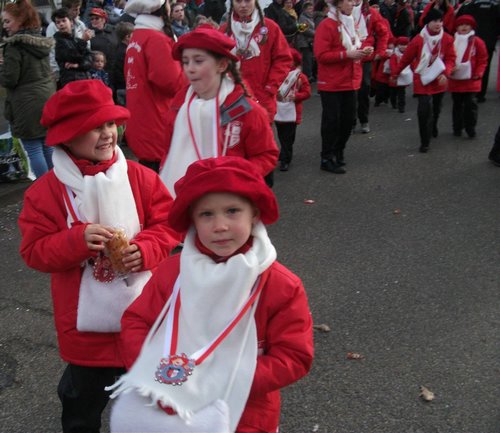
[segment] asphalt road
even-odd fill
[[[419,154],[415,99],[407,96],[408,112],[402,115],[385,106],[372,109],[370,134],[354,134],[346,149],[347,175],[334,175],[319,170],[319,147],[320,99],[315,95],[306,103],[303,124],[298,130],[294,160],[289,173],[276,172],[275,189],[281,207],[281,220],[269,230],[280,260],[304,279],[315,324],[327,324],[331,332],[315,331],[315,363],[309,376],[283,391],[282,433],[500,433],[499,389],[500,319],[499,273],[500,169],[488,162],[487,155],[500,120],[500,99],[492,89],[485,104],[480,105],[478,137],[473,140],[451,136],[451,97],[445,98],[438,139],[432,141],[429,154]],[[19,237],[15,221],[21,206],[19,186],[0,185],[0,241],[2,245],[0,296],[0,433],[51,433],[60,431],[56,387],[64,364],[59,360],[53,323],[48,276],[27,269],[17,254]],[[436,393],[434,401],[424,402],[419,396],[421,385]],[[359,353],[363,359],[347,359],[347,352]]]

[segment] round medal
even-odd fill
[[[155,378],[156,381],[166,384],[175,385],[182,385],[192,373],[195,366],[195,361],[188,358],[186,354],[184,353],[178,355],[172,355],[161,359],[156,371]]]

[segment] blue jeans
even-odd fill
[[[45,145],[45,137],[42,137],[34,139],[19,139],[28,155],[31,169],[37,178],[38,178],[48,171],[53,167],[52,158],[53,148]]]

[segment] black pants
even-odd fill
[[[421,145],[428,146],[431,138],[433,129],[436,129],[441,109],[444,93],[445,92],[431,95],[418,95],[418,104],[417,111],[419,127],[420,139]]]
[[[307,47],[305,48],[301,48],[300,51],[302,55],[302,71],[310,81],[313,77],[313,52],[311,47]]]
[[[478,112],[478,107],[474,99],[475,93],[469,92],[458,93],[453,91],[452,96],[453,103],[452,114],[453,132],[461,132],[464,127],[466,131],[469,135],[474,135],[477,122]]]
[[[62,404],[62,414],[61,418],[63,430],[63,433],[99,433],[101,425],[101,415],[109,399],[109,393],[103,389],[114,383],[117,377],[125,373],[125,370],[121,368],[105,367],[87,367],[68,364],[60,380],[58,387],[58,394]]]
[[[294,122],[275,122],[278,136],[281,148],[279,157],[279,161],[286,163],[291,163],[293,156],[293,145],[295,141],[297,124]]]
[[[320,92],[322,107],[321,130],[322,145],[321,156],[322,159],[333,159],[337,151],[343,151],[350,136],[355,115],[356,93],[353,89],[352,91],[330,92],[322,91]]]
[[[370,88],[371,80],[371,70],[372,66],[371,62],[362,63],[362,80],[360,89],[357,92],[357,117],[360,123],[368,123],[369,107]],[[353,125],[357,122],[354,118]]]
[[[488,62],[483,76],[482,79],[481,91],[476,95],[480,98],[484,98],[486,94],[487,91],[489,78],[491,62],[493,57],[494,52],[496,43],[491,46],[487,46],[488,56]]]
[[[375,105],[377,106],[383,103],[387,103],[389,99],[390,91],[389,85],[387,83],[377,82],[377,85],[375,93]]]
[[[399,86],[395,87],[390,87],[390,96],[391,104],[393,108],[398,108],[398,110],[403,111],[405,110],[406,100],[406,93],[405,91],[406,87],[404,86]]]

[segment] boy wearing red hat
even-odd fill
[[[165,260],[158,268],[141,295],[126,311],[122,320],[122,336],[123,348],[129,370],[114,387],[113,397],[120,396],[111,411],[111,432],[218,432],[274,432],[278,430],[280,410],[280,389],[298,380],[309,371],[313,357],[312,323],[305,290],[299,278],[276,261],[276,252],[269,238],[264,224],[273,224],[278,218],[278,208],[274,194],[250,162],[237,156],[199,160],[191,165],[184,176],[175,184],[176,197],[169,216],[169,224],[178,231],[188,231],[182,252]]]
[[[293,147],[295,140],[296,130],[302,119],[302,109],[303,101],[311,97],[311,87],[307,77],[301,70],[302,56],[295,48],[290,48],[293,60],[290,71],[278,90],[277,101],[277,112],[275,117],[275,121],[277,132],[281,147],[279,158],[280,165],[279,167],[280,171],[288,171],[293,155]]]
[[[468,136],[473,139],[476,135],[476,128],[478,113],[478,107],[474,99],[477,93],[481,91],[482,76],[485,72],[488,60],[488,54],[486,46],[483,40],[475,35],[476,21],[471,15],[462,15],[455,19],[456,32],[454,38],[454,46],[457,54],[456,63],[449,81],[448,90],[452,93],[453,105],[452,113],[453,129],[454,136],[460,137],[464,128]]]
[[[111,90],[98,80],[80,80],[68,84],[49,99],[44,108],[40,123],[48,129],[46,143],[55,147],[53,155],[54,168],[35,182],[25,193],[24,205],[18,221],[22,235],[20,252],[27,265],[42,272],[50,273],[55,322],[61,357],[68,365],[59,383],[58,392],[63,407],[62,424],[64,433],[99,431],[102,412],[108,400],[104,387],[113,383],[115,377],[123,372],[124,363],[118,345],[121,314],[138,295],[158,263],[166,257],[177,242],[177,234],[167,226],[167,216],[173,201],[156,174],[134,162],[127,161],[117,145],[117,126],[129,119],[128,109],[114,105]]]

